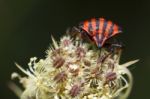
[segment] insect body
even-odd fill
[[[111,21],[107,21],[103,18],[91,18],[93,19],[86,20],[82,22],[76,27],[73,28],[81,34],[81,36],[86,36],[92,41],[94,41],[98,47],[99,48],[103,47],[103,44],[104,46],[106,40],[112,37],[117,34],[121,33],[122,31],[120,27]]]

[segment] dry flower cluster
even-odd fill
[[[22,99],[119,99],[123,99],[127,98],[131,90],[132,84],[132,76],[130,72],[127,67],[137,62],[138,60],[131,61],[121,65],[119,63],[121,52],[121,50],[116,53],[111,54],[104,48],[100,49],[102,51],[91,49],[87,43],[82,43],[78,40],[74,40],[69,36],[65,36],[58,42],[52,37],[53,43],[47,51],[46,50],[47,54],[45,59],[39,59],[39,62],[36,57],[30,59],[27,70],[23,69],[22,67],[17,64],[16,65],[26,76],[22,76],[17,73],[16,72],[12,74],[12,79],[19,78],[20,83],[24,86],[24,90],[20,91],[20,88],[13,84],[10,85],[10,88],[13,89],[16,94]]]

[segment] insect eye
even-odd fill
[[[86,32],[82,29],[80,29],[81,34],[82,33],[84,33]]]

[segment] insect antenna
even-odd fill
[[[66,33],[68,35],[75,36],[80,33],[80,29],[78,29],[78,28],[74,26],[75,27],[71,27],[67,28]]]

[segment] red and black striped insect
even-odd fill
[[[102,18],[91,18],[93,19],[86,20],[80,23],[77,27],[73,27],[72,30],[78,32],[80,32],[78,33],[82,36],[81,37],[85,38],[83,37],[87,37],[97,45],[99,49],[100,48],[103,47],[106,41],[110,38],[116,35],[117,34],[121,33],[122,31],[120,27],[111,21],[107,21],[106,19]]]

